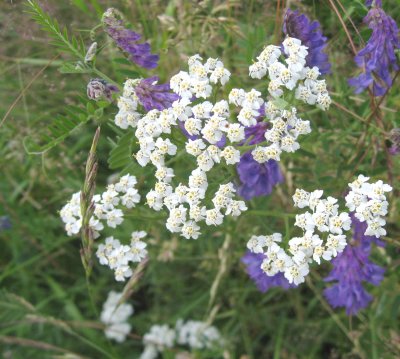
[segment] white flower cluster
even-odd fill
[[[223,160],[228,164],[234,164],[240,161],[240,152],[232,146],[227,146],[222,150],[215,145],[223,136],[221,128],[226,132],[230,127],[227,120],[229,116],[229,107],[227,101],[220,101],[213,105],[207,101],[191,107],[191,100],[194,96],[207,98],[211,93],[211,83],[220,82],[223,86],[229,78],[230,72],[223,67],[222,61],[214,59],[208,59],[205,65],[200,62],[201,58],[197,55],[189,58],[189,73],[181,72],[171,79],[171,88],[182,97],[173,103],[171,108],[162,111],[154,110],[150,111],[137,121],[135,134],[139,141],[140,149],[136,154],[137,161],[142,166],[152,163],[156,168],[155,176],[157,181],[153,189],[148,192],[146,196],[148,206],[158,212],[165,207],[169,212],[169,216],[166,222],[167,229],[174,233],[180,233],[183,237],[197,239],[200,234],[199,222],[203,221],[208,225],[220,225],[225,215],[239,216],[241,212],[247,209],[243,201],[238,201],[233,198],[236,191],[232,183],[223,184],[215,194],[213,201],[215,207],[208,209],[202,204],[208,187],[207,174],[215,164]],[[201,135],[209,143],[208,147],[202,139],[194,140],[188,140],[186,144],[186,151],[197,158],[198,167],[192,171],[188,179],[188,185],[180,184],[173,189],[172,182],[174,175],[174,170],[166,165],[166,156],[174,156],[177,152],[177,146],[168,138],[162,138],[171,134],[171,126],[177,126],[178,121],[184,123],[185,128],[192,135]],[[244,139],[244,128],[233,126],[228,135],[237,142]],[[124,86],[132,87],[130,83]]]
[[[112,237],[105,238],[105,243],[99,245],[96,254],[101,265],[107,265],[110,269],[114,270],[115,278],[118,281],[125,281],[125,278],[128,278],[132,276],[132,270],[129,265],[129,262],[138,263],[142,261],[147,256],[146,243],[140,240],[148,234],[142,230],[139,232],[132,232],[130,245],[122,245],[119,240]]]
[[[247,245],[250,250],[255,253],[264,253],[266,257],[260,266],[267,275],[272,276],[280,272],[283,272],[288,281],[297,285],[304,282],[305,277],[309,272],[309,265],[314,261],[320,264],[321,259],[330,260],[343,250],[346,245],[346,237],[343,233],[343,230],[349,230],[351,222],[349,215],[345,212],[339,213],[338,208],[337,200],[331,196],[326,199],[321,199],[323,191],[318,190],[310,193],[300,189],[297,189],[293,198],[296,207],[302,208],[307,207],[311,209],[312,213],[308,211],[302,214],[296,216],[296,220],[295,225],[303,230],[303,236],[291,238],[289,242],[288,254],[278,243],[282,241],[282,235],[278,233],[268,236],[252,236]],[[318,231],[322,233],[327,233],[327,237],[325,241],[314,231]]]
[[[118,305],[118,303],[122,296],[122,293],[111,291],[108,295],[106,302],[104,303],[100,318],[101,322],[107,326],[104,331],[107,338],[115,340],[120,343],[124,341],[129,333],[131,329],[131,325],[127,321],[129,317],[133,314],[134,310],[132,305],[125,303]]]
[[[125,82],[123,93],[122,95],[118,100],[118,106],[119,110],[115,118],[115,124],[119,127],[123,129],[127,129],[129,127],[135,128],[139,119],[141,118],[141,114],[137,110],[139,102],[135,90],[135,86],[138,84],[139,80],[130,80],[130,79]]]
[[[93,231],[95,239],[99,236],[99,232],[104,229],[103,220],[110,228],[115,228],[123,222],[123,214],[122,210],[116,207],[121,205],[129,209],[134,207],[140,200],[140,196],[135,186],[137,182],[136,177],[128,174],[120,178],[119,182],[108,185],[106,191],[99,195],[93,195],[94,209],[94,214],[90,220],[89,224]],[[80,199],[81,192],[73,193],[71,200],[60,210],[60,215],[65,225],[65,230],[69,236],[78,234],[82,225],[81,204]]]
[[[207,173],[217,164],[236,165],[240,160],[241,155],[239,149],[245,139],[245,129],[255,125],[263,118],[271,123],[271,128],[264,133],[269,146],[257,145],[252,152],[253,159],[261,163],[273,159],[279,161],[281,152],[294,152],[299,148],[298,137],[311,132],[310,123],[297,117],[297,110],[293,107],[285,109],[287,103],[281,98],[284,88],[300,93],[304,92],[303,87],[309,89],[310,95],[304,102],[318,105],[324,109],[328,109],[330,100],[324,80],[318,80],[319,72],[317,68],[311,69],[305,66],[305,58],[308,52],[306,47],[302,46],[300,40],[288,38],[283,42],[283,53],[277,46],[268,46],[260,55],[257,62],[250,67],[250,77],[261,78],[267,74],[270,79],[269,94],[272,100],[267,102],[255,88],[247,92],[243,89],[233,88],[230,93],[227,100],[223,99],[213,103],[208,100],[213,92],[213,84],[225,85],[229,79],[231,74],[220,60],[211,58],[205,61],[197,54],[188,59],[188,72],[181,71],[170,79],[170,88],[181,97],[173,103],[171,107],[160,111],[155,109],[142,116],[137,114],[137,99],[134,88],[136,84],[135,80],[129,80],[125,83],[123,94],[118,105],[120,110],[115,120],[116,124],[122,128],[133,127],[140,146],[139,150],[135,155],[136,159],[142,167],[150,163],[156,167],[157,184],[146,196],[148,206],[157,211],[167,207],[169,214],[166,226],[172,233],[180,233],[183,237],[197,239],[200,233],[199,222],[203,221],[208,225],[220,225],[225,215],[239,216],[246,208],[244,202],[233,199],[235,191],[232,183],[223,184],[215,195],[213,201],[215,207],[207,209],[203,203],[208,185]],[[197,168],[192,171],[186,184],[172,185],[175,174],[173,169],[168,166],[167,156],[177,156],[178,148],[171,140],[172,129],[182,125],[189,135],[197,138],[186,140],[185,151],[196,158]],[[284,54],[285,63],[278,60]],[[237,110],[231,111],[229,106],[235,106]]]
[[[180,345],[189,347],[191,349],[207,349],[222,345],[223,343],[218,329],[203,322],[190,320],[185,323],[181,318],[176,323],[175,329],[170,328],[168,325],[153,325],[150,329],[149,333],[145,334],[143,340],[145,347],[140,359],[153,359],[157,358],[158,354],[162,352],[167,348],[171,348],[175,345]]]
[[[360,176],[348,186],[352,189],[345,198],[346,200],[346,205],[350,211],[355,211],[355,217],[361,222],[366,222],[368,226],[364,235],[380,237],[386,235],[386,230],[383,228],[386,223],[385,218],[381,218],[388,213],[388,203],[386,200],[385,192],[390,192],[393,188],[389,185],[384,183],[380,180],[372,184],[368,183],[369,178],[362,175],[358,175]]]
[[[282,152],[294,152],[298,150],[300,146],[297,140],[300,135],[311,133],[310,122],[297,117],[297,112],[296,108],[292,107],[291,110],[280,110],[278,113],[273,103],[269,102],[266,109],[266,117],[270,119],[271,126],[273,127],[265,132],[265,139],[272,144],[268,146],[258,146],[252,151],[252,155],[255,160],[260,163],[264,163],[271,159],[278,161]]]
[[[287,37],[283,42],[283,54],[279,46],[270,45],[266,47],[257,58],[258,61],[249,67],[250,77],[261,79],[268,73],[270,80],[268,88],[269,94],[275,98],[283,97],[285,88],[291,91],[295,90],[295,97],[300,100],[308,104],[313,105],[317,104],[322,110],[327,110],[331,104],[331,100],[327,90],[325,80],[318,80],[320,73],[317,67],[310,68],[306,66],[306,57],[308,54],[307,47],[302,45],[300,40],[295,38]],[[284,54],[286,65],[278,60]]]
[[[261,269],[270,277],[282,271],[288,281],[297,285],[303,282],[309,271],[310,264],[314,262],[320,264],[322,259],[329,261],[343,251],[347,244],[344,232],[350,230],[351,224],[351,219],[348,212],[339,212],[339,206],[336,199],[332,197],[325,199],[321,198],[323,191],[319,190],[310,193],[298,188],[293,196],[295,206],[299,208],[309,208],[312,212],[307,211],[296,216],[295,226],[301,228],[304,236],[291,238],[288,243],[288,253],[279,244],[282,240],[282,236],[279,232],[268,236],[252,236],[247,244],[248,249],[254,253],[262,253],[266,256],[261,265]],[[382,227],[386,222],[381,216],[386,215],[388,203],[384,193],[389,192],[392,188],[381,181],[371,184],[367,183],[368,178],[360,175],[357,180],[348,185],[352,190],[346,197],[346,206],[352,211],[356,212],[355,216],[361,221],[367,221],[368,227],[365,234],[379,236],[387,234]],[[325,241],[317,232],[324,233]]]

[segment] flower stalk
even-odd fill
[[[81,231],[82,247],[80,252],[82,263],[84,267],[87,279],[91,274],[93,265],[92,256],[93,251],[94,235],[93,230],[90,226],[90,220],[94,212],[95,204],[94,206],[93,198],[95,190],[96,180],[98,165],[96,155],[96,150],[100,134],[100,127],[98,127],[95,133],[89,153],[85,171],[85,179],[81,193],[81,206],[82,224]]]

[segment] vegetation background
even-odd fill
[[[400,126],[398,110],[400,102],[399,79],[380,105],[384,128],[377,123],[368,94],[354,95],[345,80],[357,73],[351,46],[343,24],[358,50],[371,32],[361,24],[367,10],[362,0],[285,1],[281,0],[218,1],[148,0],[41,0],[40,5],[54,19],[89,46],[93,39],[106,46],[98,57],[96,67],[120,84],[127,77],[148,76],[128,63],[97,26],[105,9],[115,6],[124,14],[132,29],[143,34],[161,58],[158,68],[151,72],[164,81],[184,67],[186,56],[198,53],[207,57],[220,57],[233,74],[232,86],[252,86],[246,69],[266,43],[277,43],[282,37],[282,17],[285,7],[295,8],[320,21],[324,34],[329,40],[328,51],[333,68],[327,80],[334,103],[327,113],[311,111],[305,116],[312,121],[313,132],[302,141],[302,150],[283,159],[282,164],[286,179],[270,196],[252,200],[249,213],[220,229],[206,233],[197,241],[182,240],[165,231],[160,218],[148,209],[133,214],[115,234],[117,238],[127,237],[132,230],[145,229],[151,234],[150,261],[129,300],[136,310],[131,319],[132,333],[126,342],[118,344],[106,340],[98,316],[110,289],[121,291],[123,285],[114,281],[111,271],[97,264],[88,287],[79,254],[80,239],[66,236],[58,212],[71,195],[80,189],[84,178],[84,166],[95,129],[101,123],[102,132],[98,150],[100,168],[97,180],[98,189],[105,188],[109,176],[129,171],[139,177],[143,187],[150,186],[144,178],[152,171],[139,168],[129,154],[135,144],[121,145],[122,133],[111,124],[117,110],[115,104],[104,108],[86,98],[86,83],[97,74],[74,73],[68,63],[78,59],[50,44],[50,35],[41,30],[27,12],[26,1],[4,0],[0,5],[0,216],[8,216],[13,227],[0,232],[0,357],[8,358],[138,358],[142,348],[141,337],[155,323],[174,324],[178,318],[199,320],[212,319],[228,342],[224,352],[198,352],[184,358],[400,358],[399,210],[398,185],[400,170],[398,157],[387,157],[388,134],[391,129]],[[321,294],[326,284],[321,280],[330,270],[329,264],[313,272],[308,282],[293,290],[272,289],[265,294],[260,293],[247,275],[240,261],[250,234],[287,230],[293,225],[291,195],[296,187],[310,189],[323,188],[328,195],[341,196],[351,178],[360,172],[384,180],[391,176],[394,189],[390,202],[387,247],[374,250],[374,260],[387,269],[381,286],[369,288],[374,297],[372,304],[356,316],[347,317],[343,309],[332,310]],[[69,117],[80,113],[82,122],[64,141],[49,149],[39,147],[50,142],[44,135],[60,116]],[[383,0],[384,9],[400,23],[400,1]],[[177,351],[166,351],[163,358],[174,358]]]

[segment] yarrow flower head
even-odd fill
[[[282,152],[293,152],[299,149],[298,137],[310,133],[310,123],[298,117],[296,108],[289,106],[282,97],[287,92],[292,91],[297,99],[325,110],[329,108],[330,100],[325,81],[319,79],[320,72],[317,67],[311,68],[305,66],[308,49],[298,39],[286,38],[282,48],[268,45],[257,58],[257,62],[249,67],[249,75],[254,78],[262,78],[268,74],[269,86],[266,100],[259,91],[233,88],[226,99],[217,99],[212,103],[210,97],[216,84],[223,86],[229,81],[231,74],[220,59],[210,58],[204,61],[198,54],[188,58],[188,71],[181,71],[171,78],[170,87],[175,97],[165,95],[166,86],[156,88],[155,78],[143,80],[126,80],[122,95],[118,100],[119,110],[114,123],[122,129],[133,128],[140,147],[134,156],[141,166],[154,165],[156,183],[146,196],[146,204],[156,211],[166,210],[170,213],[165,223],[167,229],[188,239],[197,239],[201,233],[201,225],[220,226],[226,216],[238,217],[247,208],[244,202],[235,198],[238,191],[233,182],[222,183],[210,197],[208,191],[208,173],[221,164],[228,166],[239,164],[239,175],[247,162],[257,174],[253,180],[242,173],[243,186],[240,190],[246,198],[269,193],[273,185],[282,180],[281,174],[275,161],[279,161]],[[168,166],[172,157],[177,156],[179,143],[175,143],[176,137],[171,135],[175,127],[181,127],[187,136],[184,148],[179,150],[195,158],[196,166],[185,180],[175,178],[174,168]],[[247,155],[242,156],[243,145],[250,145],[254,149]],[[143,115],[140,104],[149,111]]]
[[[371,85],[374,96],[382,96],[392,85],[393,78],[391,72],[399,70],[399,66],[395,51],[400,48],[399,30],[396,23],[381,7],[381,1],[368,1],[366,5],[373,5],[363,21],[373,32],[366,45],[355,57],[356,65],[361,68],[363,72],[359,75],[348,80],[349,84],[354,87],[356,93],[360,93]]]
[[[150,43],[138,43],[141,38],[141,35],[124,27],[121,14],[115,9],[109,8],[103,15],[102,20],[107,33],[115,42],[117,46],[129,56],[129,60],[146,69],[152,69],[158,66],[159,56],[151,53]]]
[[[101,322],[107,326],[104,331],[107,338],[112,339],[120,343],[125,341],[126,337],[129,333],[131,329],[131,325],[127,321],[129,317],[133,314],[134,310],[132,305],[125,303],[119,303],[122,297],[122,293],[111,291],[108,295],[106,302],[104,303],[100,318]]]
[[[145,347],[139,359],[154,359],[167,348],[172,348],[176,346],[184,346],[192,350],[201,350],[222,347],[224,342],[221,337],[219,330],[215,327],[200,321],[189,320],[185,322],[181,319],[178,319],[174,328],[169,327],[167,324],[161,325],[154,325],[151,327],[149,332],[144,335],[143,340]]]
[[[141,262],[147,255],[147,249],[146,251],[147,244],[140,240],[148,234],[143,231],[138,232],[132,232],[130,245],[123,245],[119,240],[112,237],[106,237],[104,244],[99,244],[96,254],[101,265],[107,265],[110,269],[114,270],[115,278],[118,281],[125,281],[125,279],[131,277],[133,272],[129,264],[130,262],[137,263]]]
[[[296,287],[296,285],[289,283],[282,273],[280,272],[272,276],[269,276],[260,268],[265,258],[266,260],[266,255],[262,253],[253,253],[249,251],[242,257],[241,261],[245,264],[247,273],[256,285],[260,292],[267,292],[270,288],[275,287],[280,287],[286,290],[290,288]]]
[[[352,214],[353,241],[332,261],[333,268],[329,275],[324,279],[327,282],[337,282],[324,290],[324,294],[328,301],[332,307],[345,307],[347,315],[354,315],[360,310],[368,306],[372,299],[372,297],[363,286],[364,282],[378,286],[383,279],[384,269],[369,260],[372,242],[376,241],[377,237],[367,236],[364,234],[367,226],[366,223],[362,223]]]
[[[323,35],[318,21],[312,21],[304,14],[288,9],[284,18],[283,31],[287,36],[296,38],[300,40],[304,46],[308,47],[308,54],[306,58],[306,65],[311,68],[315,66],[318,68],[321,74],[325,74],[330,73],[331,64],[329,62],[328,55],[323,51],[327,45],[327,38]]]
[[[350,230],[351,218],[348,212],[339,212],[338,200],[332,197],[322,198],[323,190],[317,190],[310,193],[298,188],[293,196],[295,206],[299,208],[309,208],[310,210],[296,216],[295,226],[303,230],[303,236],[291,238],[288,242],[288,250],[283,249],[279,244],[282,240],[282,235],[278,233],[267,236],[252,236],[248,242],[247,247],[253,253],[266,255],[259,267],[269,276],[273,276],[279,273],[284,273],[285,278],[291,283],[298,285],[304,281],[310,270],[310,265],[313,261],[321,265],[321,259],[329,261],[338,256],[346,248],[347,242],[345,232]],[[365,227],[357,229],[356,236],[373,236],[377,239],[386,233],[383,227],[385,223],[384,217],[387,213],[387,205],[385,193],[390,191],[391,187],[380,181],[370,185],[367,177],[360,175],[355,181],[349,184],[351,190],[346,197],[346,205],[350,210],[355,212],[354,217],[361,222],[366,222]]]

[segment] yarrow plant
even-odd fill
[[[171,328],[167,324],[159,325],[154,325],[150,328],[149,332],[144,335],[143,340],[145,348],[139,359],[153,359],[157,358],[159,353],[161,353],[166,349],[170,349],[176,346],[185,347],[191,350],[199,350],[210,349],[216,347],[222,347],[224,342],[217,328],[204,322],[190,320],[185,322],[180,318],[176,323],[175,328]]]
[[[129,317],[133,314],[134,310],[132,304],[123,303],[119,303],[122,298],[122,293],[118,293],[114,291],[110,291],[107,298],[106,302],[103,304],[103,308],[100,317],[101,322],[106,325],[104,332],[107,338],[112,339],[118,342],[122,342],[125,341],[126,337],[131,331],[131,325],[127,321]]]
[[[296,215],[295,225],[303,231],[302,237],[293,237],[288,242],[288,251],[281,246],[282,234],[276,233],[266,236],[252,236],[248,242],[247,247],[252,253],[261,254],[265,257],[260,264],[260,268],[269,276],[273,277],[279,273],[283,273],[288,282],[297,285],[304,282],[310,271],[310,265],[314,262],[321,265],[321,259],[330,261],[345,249],[348,241],[344,232],[350,231],[351,219],[349,212],[339,212],[338,200],[332,197],[322,199],[323,190],[317,190],[310,193],[298,188],[293,197],[295,207],[302,208],[309,208],[312,212],[308,211],[302,214]],[[384,217],[387,213],[388,202],[386,200],[385,192],[390,192],[392,188],[381,181],[371,184],[367,182],[369,178],[361,175],[355,181],[349,184],[351,190],[346,197],[346,205],[351,211],[355,211],[355,217],[361,222],[366,222],[367,227],[362,235],[371,236],[378,238],[386,234],[384,227],[385,223]],[[254,269],[248,272],[259,283],[261,282],[254,274]]]
[[[137,183],[136,177],[127,174],[114,184],[108,185],[106,191],[99,195],[92,196],[94,205],[93,215],[90,219],[89,224],[95,239],[99,237],[101,231],[105,228],[104,223],[110,228],[115,228],[124,222],[124,213],[122,209],[128,210],[134,208],[140,200],[140,196],[135,186]],[[115,272],[115,279],[122,282],[133,274],[128,262],[139,263],[148,255],[146,249],[147,244],[140,240],[148,234],[143,231],[132,232],[130,245],[122,245],[120,241],[111,236],[106,238],[104,244],[100,244],[96,253],[101,265],[106,265]],[[60,210],[60,215],[65,225],[65,229],[70,236],[78,234],[80,232],[82,224],[81,205],[81,194],[79,192],[72,195],[71,200]]]
[[[292,97],[311,105],[316,105],[325,111],[331,102],[324,80],[318,80],[320,73],[317,67],[310,68],[306,66],[307,49],[298,39],[288,38],[283,42],[283,51],[277,46],[268,45],[249,69],[250,77],[260,79],[268,75],[268,96],[265,100],[259,91],[253,89],[247,92],[243,89],[232,89],[227,100],[222,99],[212,104],[208,99],[212,93],[214,84],[226,85],[231,75],[220,60],[211,58],[203,63],[199,54],[188,59],[189,72],[182,71],[171,78],[170,87],[178,98],[169,105],[156,107],[143,116],[137,111],[139,103],[151,103],[140,97],[144,93],[136,80],[129,80],[125,83],[123,94],[118,103],[120,110],[115,119],[116,125],[124,129],[131,127],[136,128],[135,135],[139,141],[140,149],[135,155],[137,161],[142,167],[150,163],[156,168],[155,176],[157,181],[154,188],[146,194],[147,206],[157,211],[167,208],[169,215],[166,224],[167,229],[174,233],[180,233],[183,237],[197,239],[200,234],[200,222],[215,226],[222,224],[224,216],[238,216],[247,209],[244,201],[234,199],[237,189],[233,182],[222,184],[212,197],[212,207],[207,208],[205,203],[208,180],[207,174],[214,167],[223,163],[227,166],[238,164],[241,160],[241,151],[248,148],[253,136],[245,133],[256,126],[260,128],[263,142],[252,145],[251,158],[259,164],[264,164],[271,160],[278,161],[282,152],[293,152],[299,149],[298,137],[311,132],[310,123],[297,117],[296,107],[285,108],[290,105],[283,99],[286,92],[292,92]],[[179,151],[171,135],[180,125],[188,135],[184,151],[196,159],[197,166],[190,174],[186,184],[173,185],[175,174],[173,168],[166,166]],[[167,93],[168,88],[163,88],[158,98],[173,100],[173,94]],[[281,180],[278,168],[270,170],[276,173],[271,175],[277,184]],[[155,96],[154,91],[148,91],[147,98]],[[273,168],[274,164],[269,163],[268,167]],[[242,144],[246,137],[248,143]]]

